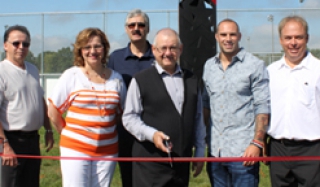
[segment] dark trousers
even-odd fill
[[[212,167],[211,169],[212,165],[212,162],[207,162],[206,165],[206,171],[208,175],[210,182],[211,186],[215,185],[214,184],[213,178],[212,175]],[[210,154],[210,153],[208,150],[207,156],[208,158],[212,157]]]
[[[320,186],[320,161],[287,161],[289,162],[281,161],[276,162],[270,162],[270,172],[271,182],[273,187],[316,187]],[[270,156],[320,156],[320,141],[316,141],[312,142],[308,141],[279,140],[278,140],[271,138],[270,141]]]
[[[157,162],[134,162],[133,165],[134,172],[133,173],[133,187],[188,187],[190,167],[190,163],[178,162],[173,162],[173,168],[170,167],[169,163]]]
[[[39,179],[41,160],[39,159],[30,159],[18,158],[18,165],[14,167],[6,166],[2,166],[2,187],[39,187]],[[39,136],[37,131],[29,132],[27,133],[19,131],[5,131],[5,135],[9,141],[9,144],[16,154],[33,155],[40,156],[39,140]]]
[[[132,151],[133,143],[135,139],[129,132],[125,130],[122,124],[118,124],[117,126],[119,141],[118,139],[119,151],[118,157],[132,157]],[[120,169],[121,178],[123,187],[132,187],[132,181],[133,183],[132,176],[132,162],[118,162]]]

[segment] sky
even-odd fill
[[[179,0],[0,0],[1,7],[0,14],[0,32],[2,36],[6,26],[18,24],[27,26],[31,34],[31,45],[30,50],[36,54],[40,52],[43,44],[44,50],[56,51],[63,47],[71,47],[78,32],[87,27],[98,27],[105,30],[111,44],[111,51],[118,48],[127,46],[128,38],[125,33],[124,26],[125,18],[128,11],[135,8],[139,8],[148,13],[151,24],[150,32],[148,38],[152,42],[155,32],[164,27],[169,27],[178,30],[178,8]],[[279,22],[283,17],[294,13],[304,16],[309,23],[310,33],[309,48],[320,48],[320,36],[318,20],[320,16],[320,0],[306,0],[302,3],[298,0],[217,0],[217,22],[227,17],[231,18],[238,22],[242,35],[241,43],[239,44],[251,52],[281,52],[281,47],[278,41],[277,26]],[[273,15],[273,21],[268,21],[269,15]],[[4,42],[1,36],[0,42]],[[105,16],[104,12],[110,13]],[[0,50],[3,51],[1,46]]]

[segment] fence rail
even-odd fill
[[[45,91],[46,95],[49,95],[59,76],[64,70],[73,65],[73,60],[72,45],[78,32],[87,27],[97,27],[105,31],[111,45],[111,51],[126,46],[128,41],[124,26],[126,15],[128,11],[120,10],[115,11],[97,11],[75,12],[55,12],[33,13],[20,13],[0,14],[0,33],[4,33],[5,29],[9,26],[18,24],[26,26],[30,31],[31,35],[31,41],[30,52],[26,59],[37,65],[41,74],[41,83]],[[282,49],[278,41],[277,26],[278,22],[284,17],[288,15],[298,14],[306,18],[309,24],[309,41],[308,45],[309,49],[320,49],[320,31],[320,26],[318,23],[318,17],[320,17],[320,8],[304,8],[298,9],[279,8],[275,9],[217,9],[217,21],[227,18],[234,19],[239,24],[242,35],[242,39],[240,45],[260,58],[265,61],[267,65],[281,58],[282,54]],[[164,27],[170,27],[178,31],[178,9],[170,10],[143,10],[150,16],[150,31],[147,39],[152,42],[156,31]],[[3,47],[0,47],[0,58],[3,59],[5,55]],[[1,37],[0,42],[4,39]]]

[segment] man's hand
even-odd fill
[[[54,142],[53,134],[52,130],[51,132],[47,132],[46,130],[45,135],[45,142],[46,152],[48,152],[53,148]]]
[[[153,141],[156,147],[162,151],[167,153],[168,151],[167,147],[163,144],[164,139],[165,140],[169,140],[170,139],[169,136],[165,135],[164,133],[160,131],[156,131],[153,136]]]
[[[243,157],[259,157],[260,155],[260,148],[256,147],[258,146],[253,145],[249,145],[246,150],[244,154],[243,153]],[[245,166],[250,166],[255,164],[257,162],[255,161],[244,161],[243,164]]]
[[[192,165],[193,177],[197,177],[201,172],[203,168],[204,164],[204,162],[193,162]]]
[[[11,166],[17,166],[18,162],[17,157],[15,157],[16,155],[12,148],[10,147],[9,143],[5,143],[4,146],[4,150],[3,154],[9,156],[2,156],[2,165]]]

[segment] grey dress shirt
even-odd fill
[[[124,127],[133,135],[140,141],[148,141],[153,142],[153,135],[158,130],[144,123],[141,119],[141,114],[143,110],[142,104],[141,102],[140,91],[135,78],[133,78],[128,89],[124,112],[122,118]],[[175,72],[173,75],[169,74],[158,65],[158,63],[155,63],[155,66],[159,74],[161,74],[163,80],[167,90],[171,98],[174,103],[176,108],[181,115],[184,99],[184,89],[182,75],[182,71],[178,65]],[[196,147],[195,156],[198,157],[203,157],[205,148],[205,126],[203,121],[202,108],[202,101],[201,94],[199,91],[198,98],[197,111],[196,118],[195,139],[194,146]]]
[[[210,109],[210,138],[210,152],[212,156],[219,157],[235,157],[242,156],[249,144],[254,137],[255,115],[263,113],[270,113],[270,99],[268,83],[269,81],[267,71],[264,62],[241,48],[237,55],[233,57],[229,66],[224,71],[219,59],[219,54],[209,59],[205,64],[203,78],[204,83],[203,104],[205,108]]]

